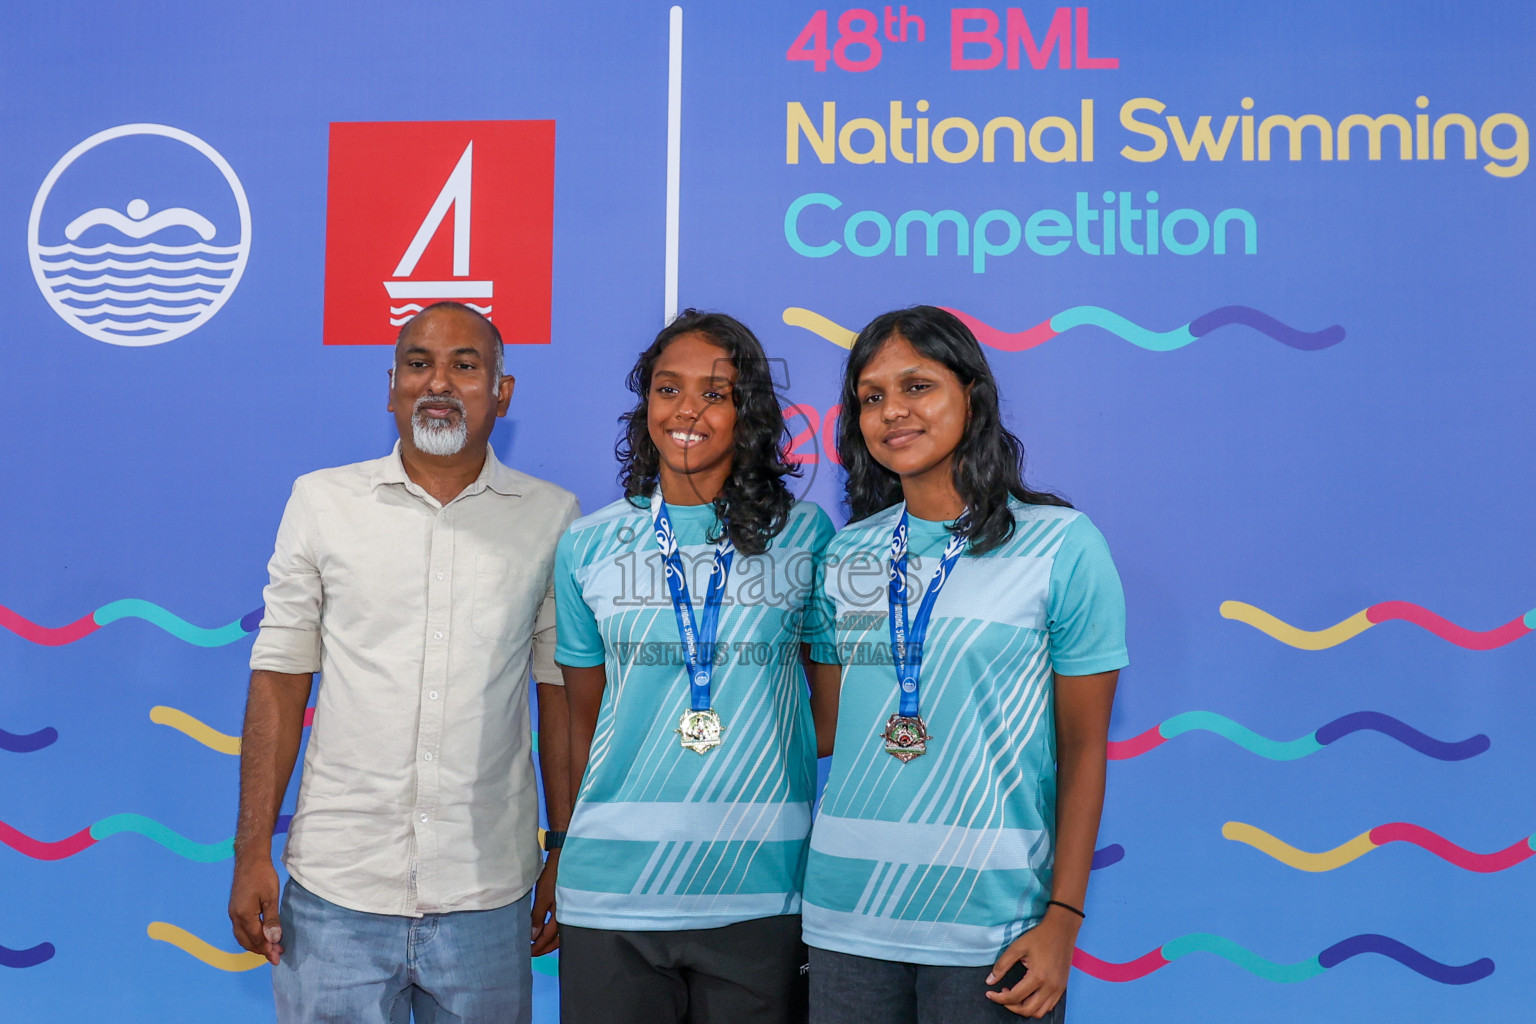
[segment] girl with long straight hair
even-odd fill
[[[1109,716],[1119,670],[1126,665],[1123,590],[1101,533],[1062,498],[1024,486],[1022,446],[1002,423],[996,382],[976,339],[958,318],[937,307],[918,306],[878,316],[858,335],[847,360],[838,442],[851,520],[827,548],[822,596],[827,616],[835,613],[842,675],[832,767],[813,834],[804,895],[804,936],[810,948],[812,1021],[818,1024],[960,1024],[1030,1017],[1059,1021],[1102,809]]]
[[[672,1021],[786,1024],[806,1019],[805,953],[800,934],[800,894],[815,785],[817,741],[802,662],[809,644],[830,642],[830,623],[807,621],[816,569],[833,529],[824,511],[791,495],[782,451],[787,435],[766,357],[753,333],[728,315],[687,310],[663,330],[637,361],[627,381],[636,398],[617,448],[625,497],[574,523],[559,544],[556,561],[557,651],[568,694],[575,808],[558,871],[556,913],[561,933],[561,1019],[569,1024],[665,1024]],[[810,666],[812,701],[825,710],[836,700],[836,672]]]

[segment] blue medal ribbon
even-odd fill
[[[678,543],[665,503],[658,492],[651,500],[653,531],[662,555],[666,578],[677,622],[690,688],[691,710],[704,711],[711,709],[711,683],[714,664],[714,649],[720,610],[735,549],[727,534],[716,546],[700,622],[696,624]]]
[[[908,620],[906,575],[909,527],[905,508],[892,536],[890,556],[891,562],[888,591],[891,644],[899,691],[899,714],[904,717],[920,717],[920,683],[922,648],[935,602],[967,543],[963,534],[954,534],[944,549],[938,566],[910,624]],[[965,520],[963,515],[957,526]]]

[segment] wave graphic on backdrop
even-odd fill
[[[211,222],[192,211],[174,207],[151,215],[142,199],[128,203],[128,217],[109,209],[88,210],[67,227],[65,244],[36,246],[36,257],[42,272],[44,286],[72,318],[115,336],[134,339],[181,327],[205,316],[234,281],[243,246],[218,246],[206,241],[215,235]],[[204,241],[179,245],[140,241],[161,231],[193,228]],[[112,230],[134,245],[111,242],[83,245],[76,241],[84,230],[94,227],[97,239],[104,230]]]
[[[1461,985],[1479,981],[1493,973],[1495,965],[1491,959],[1483,958],[1465,965],[1447,965],[1432,959],[1396,939],[1377,934],[1357,935],[1330,946],[1315,957],[1296,963],[1285,964],[1267,960],[1226,937],[1205,933],[1195,933],[1180,937],[1132,961],[1117,963],[1101,960],[1079,949],[1074,951],[1072,962],[1074,967],[1100,980],[1121,983],[1140,979],[1187,955],[1200,952],[1213,953],[1268,981],[1286,983],[1305,981],[1356,956],[1373,953],[1387,957],[1431,980],[1448,985]]]
[[[389,322],[392,326],[402,326],[407,323],[422,311],[425,307],[419,303],[406,303],[399,306],[389,306],[390,315]],[[466,302],[463,304],[483,315],[488,319],[493,319],[492,314],[494,310],[493,304],[482,305],[471,302]]]
[[[14,734],[0,728],[0,750],[16,753],[28,753],[42,749],[55,743],[58,738],[58,731],[50,726],[29,734]]]
[[[1236,324],[1247,326],[1291,348],[1310,352],[1334,346],[1345,338],[1344,328],[1336,325],[1314,332],[1302,332],[1258,310],[1243,306],[1224,306],[1170,331],[1156,332],[1100,306],[1074,306],[1025,331],[1004,332],[958,309],[946,308],[968,326],[982,344],[1006,353],[1030,350],[1078,326],[1096,326],[1144,350],[1167,353],[1184,347],[1221,327]],[[803,307],[788,307],[781,316],[786,325],[803,328],[847,350],[857,334],[826,317]]]
[[[1289,646],[1305,650],[1323,650],[1339,645],[1382,623],[1396,620],[1407,621],[1454,645],[1473,650],[1489,650],[1501,647],[1520,639],[1536,628],[1536,608],[1494,629],[1479,631],[1466,629],[1419,605],[1403,601],[1388,601],[1374,604],[1348,618],[1322,630],[1310,631],[1293,626],[1259,608],[1242,602],[1229,600],[1222,603],[1219,610],[1222,617],[1242,622]]]
[[[226,646],[255,632],[265,609],[259,608],[224,626],[210,629],[194,625],[156,604],[145,600],[129,598],[112,602],[90,614],[62,627],[44,627],[25,618],[0,604],[0,625],[26,640],[43,645],[58,646],[74,642],[93,633],[102,627],[123,619],[135,618],[146,621],[186,643],[207,648]]]
[[[0,967],[18,969],[32,967],[52,959],[55,954],[55,947],[50,943],[44,942],[25,949],[12,949],[0,944]]]
[[[222,971],[236,973],[248,971],[266,965],[266,957],[246,951],[229,952],[214,946],[196,935],[178,926],[166,922],[156,921],[148,924],[147,933],[150,939],[168,943],[207,965]]]
[[[1479,755],[1489,749],[1491,742],[1486,735],[1480,734],[1458,742],[1447,742],[1430,737],[1395,718],[1380,712],[1362,711],[1344,715],[1299,738],[1287,741],[1269,739],[1222,715],[1206,711],[1191,711],[1176,715],[1130,739],[1108,742],[1109,760],[1124,760],[1140,756],[1185,733],[1196,731],[1211,732],[1258,756],[1277,761],[1288,761],[1303,758],[1348,735],[1363,731],[1374,731],[1387,736],[1423,755],[1443,761],[1460,761]]]
[[[95,340],[128,348],[156,345],[185,336],[207,322],[226,303],[241,279],[248,259],[251,234],[250,210],[244,189],[229,162],[207,142],[179,128],[160,124],[122,124],[95,133],[71,148],[51,167],[34,197],[27,226],[27,250],[34,279],[49,306],[71,327]],[[155,211],[144,197],[131,199],[119,210],[109,205],[132,193],[184,197],[206,211],[168,202]],[[187,147],[205,160],[207,167],[185,165],[185,153],[170,154],[165,141]],[[75,163],[103,145],[112,153],[93,154],[78,173]],[[220,196],[220,180],[234,206],[232,211]]]
[[[1301,850],[1254,826],[1233,820],[1222,827],[1224,838],[1247,844],[1290,867],[1309,872],[1324,872],[1336,869],[1390,843],[1403,842],[1419,846],[1455,866],[1470,871],[1485,873],[1502,871],[1521,863],[1536,853],[1536,836],[1526,837],[1502,850],[1486,854],[1469,851],[1419,825],[1399,822],[1380,825],[1333,849],[1316,853]]]
[[[152,722],[176,729],[195,741],[217,752],[232,756],[238,756],[241,749],[241,737],[221,732],[182,710],[167,706],[154,706],[149,713]],[[303,726],[308,727],[312,726],[315,711],[314,707],[308,707],[305,712]]]
[[[75,855],[116,834],[131,833],[142,835],[185,859],[200,863],[213,863],[233,858],[233,838],[214,843],[198,843],[183,836],[161,823],[142,815],[125,813],[110,816],[62,840],[52,841],[38,840],[0,820],[0,842],[31,858],[39,860],[61,860]],[[284,814],[277,819],[273,834],[278,835],[287,831],[293,816]]]

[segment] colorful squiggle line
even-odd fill
[[[264,611],[259,608],[224,626],[212,629],[195,626],[152,602],[131,598],[112,602],[90,614],[62,627],[44,627],[30,621],[5,606],[0,606],[0,624],[24,639],[42,645],[59,646],[79,640],[105,626],[122,619],[135,618],[144,620],[187,643],[206,648],[225,646],[255,632]]]
[[[109,837],[124,832],[134,832],[145,836],[186,859],[201,863],[213,863],[233,857],[233,839],[207,844],[193,842],[153,819],[138,814],[120,814],[111,816],[62,840],[49,842],[34,839],[0,820],[0,841],[29,857],[40,860],[61,860],[75,855]],[[1091,870],[1106,868],[1124,859],[1125,849],[1117,843],[1095,850]],[[273,836],[286,833],[292,822],[292,814],[282,814],[276,819]],[[540,829],[540,843],[542,847],[544,831]]]
[[[201,863],[212,863],[232,858],[232,839],[217,843],[205,844],[194,842],[155,820],[136,814],[120,814],[110,816],[64,839],[56,841],[41,841],[28,836],[4,822],[0,822],[0,841],[29,857],[41,860],[58,860],[73,856],[109,837],[124,832],[137,833],[165,847],[183,858]]]
[[[58,738],[58,731],[50,726],[29,734],[14,734],[0,728],[0,750],[16,753],[30,753],[44,748],[56,742]]]
[[[1025,331],[1004,332],[958,309],[947,309],[968,326],[981,343],[1004,352],[1018,352],[1034,348],[1078,326],[1097,326],[1138,347],[1159,353],[1177,350],[1221,327],[1233,324],[1246,325],[1293,349],[1316,351],[1340,343],[1346,334],[1343,327],[1336,325],[1314,332],[1299,331],[1260,311],[1247,306],[1228,306],[1211,311],[1183,326],[1164,332],[1152,331],[1100,306],[1074,306]],[[803,328],[843,348],[850,349],[856,334],[826,317],[802,307],[788,307],[781,316],[786,325]]]
[[[51,959],[55,954],[55,947],[50,943],[44,942],[29,948],[23,949],[13,949],[0,945],[0,967],[20,969],[36,966]]]
[[[1118,863],[1125,858],[1125,849],[1119,844],[1111,844],[1105,847],[1095,850],[1091,864],[1091,870],[1100,870]]]
[[[233,839],[204,844],[192,841],[159,822],[138,814],[125,813],[110,816],[64,839],[56,841],[38,841],[0,820],[0,842],[29,857],[40,860],[61,860],[75,855],[103,840],[124,832],[140,834],[186,859],[200,863],[213,863],[229,859],[233,856]],[[284,814],[277,819],[273,835],[287,832],[292,816]]]
[[[167,706],[154,706],[150,712],[150,721],[178,730],[195,741],[215,751],[232,756],[238,756],[241,749],[241,737],[218,731],[195,717],[179,709]],[[312,726],[315,710],[313,706],[306,709],[303,723],[306,728]]]
[[[207,965],[222,971],[235,973],[248,971],[265,965],[267,961],[263,956],[243,950],[239,952],[228,952],[212,945],[189,931],[167,922],[156,921],[149,924],[147,928],[148,937],[153,940],[165,942],[178,948]]]
[[[1435,739],[1384,713],[1364,711],[1344,715],[1304,736],[1286,742],[1269,739],[1222,715],[1206,711],[1190,711],[1175,716],[1129,739],[1108,742],[1108,758],[1114,761],[1137,757],[1182,734],[1193,731],[1211,731],[1253,754],[1275,761],[1291,761],[1313,754],[1346,735],[1362,731],[1379,732],[1429,757],[1444,761],[1458,761],[1479,755],[1489,749],[1491,742],[1486,735],[1480,734],[1458,742],[1448,742]]]
[[[1524,838],[1502,850],[1486,854],[1472,852],[1421,826],[1399,822],[1380,825],[1330,850],[1315,853],[1301,850],[1254,826],[1232,820],[1222,827],[1224,838],[1247,844],[1290,867],[1309,872],[1324,872],[1336,869],[1390,843],[1404,842],[1419,846],[1457,867],[1470,871],[1485,873],[1503,871],[1536,855],[1536,835]]]
[[[147,933],[150,939],[170,944],[209,966],[225,972],[240,973],[259,968],[268,962],[261,955],[247,951],[231,952],[216,947],[191,932],[167,922],[156,921],[148,924]],[[532,967],[535,972],[550,976],[558,976],[558,951],[532,959]],[[5,962],[4,955],[7,951],[0,946],[0,965],[13,966]],[[53,955],[52,946],[45,943],[48,951],[43,960]],[[31,966],[31,964],[20,964],[15,966]]]
[[[1357,935],[1330,946],[1315,957],[1298,963],[1280,964],[1266,959],[1225,937],[1206,933],[1197,933],[1183,936],[1129,962],[1117,963],[1101,960],[1079,949],[1073,952],[1073,966],[1100,980],[1119,983],[1138,980],[1187,955],[1198,952],[1213,953],[1268,981],[1284,983],[1293,983],[1310,979],[1355,956],[1373,952],[1388,957],[1428,979],[1447,985],[1461,985],[1479,981],[1493,973],[1495,965],[1491,959],[1483,958],[1465,965],[1449,965],[1438,962],[1397,940],[1378,934]]]
[[[1245,623],[1279,641],[1295,648],[1314,651],[1334,647],[1383,622],[1398,620],[1410,622],[1455,645],[1472,650],[1490,650],[1512,643],[1536,629],[1536,608],[1501,626],[1485,631],[1468,630],[1417,604],[1401,601],[1388,601],[1375,604],[1330,627],[1315,632],[1299,629],[1254,606],[1239,601],[1224,601],[1220,607],[1222,617]]]

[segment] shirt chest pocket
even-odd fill
[[[531,593],[530,569],[501,556],[478,554],[475,561],[472,597],[471,622],[474,633],[483,639],[515,644],[529,638],[539,602],[543,595]]]

